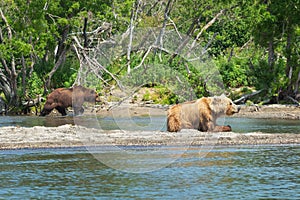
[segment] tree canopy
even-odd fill
[[[58,0],[54,1],[44,0],[2,0],[0,4],[0,93],[11,109],[19,107],[22,101],[34,98],[38,95],[46,95],[51,89],[61,87],[69,87],[79,81],[77,75],[83,63],[92,63],[86,58],[92,56],[91,51],[104,44],[108,46],[112,37],[119,35],[127,40],[124,53],[120,54],[120,58],[105,66],[98,66],[101,70],[98,90],[118,84],[118,75],[129,73],[140,64],[160,62],[182,72],[187,80],[194,88],[198,97],[208,95],[205,80],[199,77],[199,71],[193,69],[187,62],[162,48],[163,37],[157,39],[159,45],[152,49],[134,49],[135,41],[131,41],[135,30],[139,28],[156,27],[159,31],[158,38],[168,31],[172,31],[190,38],[193,46],[201,46],[203,55],[209,56],[220,72],[226,90],[230,92],[235,88],[251,88],[264,91],[264,95],[255,100],[259,102],[278,102],[291,100],[295,103],[299,96],[300,68],[299,64],[300,22],[300,0],[257,0],[253,1],[239,0],[230,1],[200,0],[116,0],[110,1],[102,0],[70,1]],[[183,39],[176,50],[182,50],[188,43]]]

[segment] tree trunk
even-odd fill
[[[297,95],[299,91],[300,75],[300,69],[298,75],[297,79],[295,83],[294,94]]]
[[[61,52],[59,57],[54,66],[48,75],[48,77],[45,84],[46,86],[45,90],[49,90],[51,86],[51,80],[54,74],[58,69],[64,61],[66,56],[67,49],[65,46],[65,49]],[[47,91],[44,91],[44,93],[47,93]]]
[[[0,70],[0,87],[4,94],[6,98],[10,97],[11,93],[11,89],[10,84],[8,80],[6,75],[3,72],[1,68]]]
[[[291,57],[291,53],[292,37],[292,29],[291,31],[289,27],[287,35],[286,53],[286,74],[288,78],[288,83],[287,92],[289,95],[292,91],[292,85],[293,85],[292,81],[293,69],[294,71]]]
[[[13,56],[12,55],[11,68],[11,72],[12,72],[10,77],[11,87],[11,93],[10,100],[9,104],[13,106],[17,106],[18,105],[17,90],[17,77],[18,75],[16,71],[15,60]]]
[[[162,27],[159,34],[157,38],[156,44],[159,48],[160,50],[163,46],[163,39],[167,23],[167,22],[169,19],[169,15],[171,11],[172,4],[172,0],[168,0],[164,13],[164,19]],[[161,54],[159,54],[159,57],[161,61]],[[154,52],[154,55],[156,55],[156,49]]]
[[[44,90],[44,94],[47,94],[49,89],[51,88],[51,80],[54,74],[62,64],[65,61],[66,55],[68,48],[66,44],[65,43],[67,39],[69,31],[69,25],[65,27],[61,36],[61,40],[59,42],[58,49],[55,57],[56,57],[55,61],[54,66],[50,72],[49,73],[47,78],[45,82]]]
[[[88,42],[87,31],[86,33],[87,26],[88,18],[84,18],[84,26],[83,30],[84,44],[84,48],[87,48],[88,46]]]
[[[27,74],[26,69],[25,59],[23,55],[21,56],[22,64],[22,96],[25,97],[26,95],[26,78]]]
[[[275,59],[274,54],[274,48],[273,39],[270,39],[268,49],[268,64],[270,68],[270,71],[274,70],[273,69]]]
[[[1,59],[1,62],[7,74],[8,75],[5,75],[1,70],[1,79],[3,88],[2,89],[7,92],[6,96],[9,105],[16,106],[18,101],[17,96],[17,77],[18,75],[16,69],[15,60],[14,55],[11,55],[11,59],[10,64],[9,66],[4,58]],[[7,35],[8,41],[12,41],[12,39],[13,35],[12,30],[1,8],[0,9],[0,14],[1,18],[5,24],[6,25]],[[0,35],[0,43],[3,43],[3,38],[2,29],[0,29],[1,34]],[[5,80],[9,82],[7,83],[2,82]],[[9,86],[9,90],[5,87]],[[7,77],[3,77],[6,76],[8,76]]]
[[[130,57],[132,46],[133,35],[133,31],[135,26],[134,27],[134,22],[137,18],[138,12],[137,14],[138,10],[138,9],[140,2],[139,0],[136,0],[131,11],[130,25],[129,32],[129,42],[127,50],[127,74],[130,74],[131,69],[130,62],[131,64]]]

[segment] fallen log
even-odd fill
[[[233,101],[235,104],[245,103],[248,99],[262,92],[263,91],[265,90],[263,89],[256,91],[250,94],[243,95],[242,97]]]
[[[295,99],[290,96],[287,95],[287,98],[297,105],[300,106],[300,103]]]

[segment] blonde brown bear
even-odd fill
[[[168,110],[167,121],[167,127],[168,131],[173,132],[177,132],[183,129],[195,129],[206,132],[207,131],[220,132],[231,131],[231,126],[217,126],[216,123],[217,118],[223,115],[232,115],[235,113],[239,112],[240,108],[232,102],[232,100],[223,95],[220,96],[208,97],[204,97],[197,100],[174,105]]]

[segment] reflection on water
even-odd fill
[[[67,124],[74,124],[74,120],[72,116],[61,116],[53,117],[49,116],[45,117],[33,116],[0,116],[0,127],[9,126],[17,126],[28,127],[39,126],[54,127]]]
[[[300,145],[296,146],[277,146],[237,147],[217,148],[207,151],[199,147],[194,147],[188,150],[177,160],[164,168],[147,173],[127,173],[107,167],[97,160],[83,148],[57,149],[49,149],[0,151],[0,197],[6,199],[35,199],[39,198],[46,199],[72,199],[76,198],[85,199],[97,198],[118,199],[274,199],[300,199]],[[148,152],[146,147],[135,147],[140,154]],[[177,152],[180,148],[167,148],[171,155]],[[155,158],[149,158],[149,163],[153,162]],[[200,156],[205,151],[206,157]]]
[[[105,130],[121,129],[122,130],[151,130],[166,131],[166,116],[144,117],[122,118],[116,118],[108,117],[102,118],[94,116],[84,115],[85,116],[74,117],[70,116],[58,117],[53,117],[49,116],[45,117],[31,116],[4,116],[0,117],[0,127],[5,126],[23,126],[27,127],[38,126],[54,127],[66,124],[75,124],[93,128],[99,128]],[[218,119],[219,124],[231,125],[234,132],[239,132],[243,133],[250,132],[281,133],[300,133],[299,120],[268,119],[235,118],[227,117]]]

